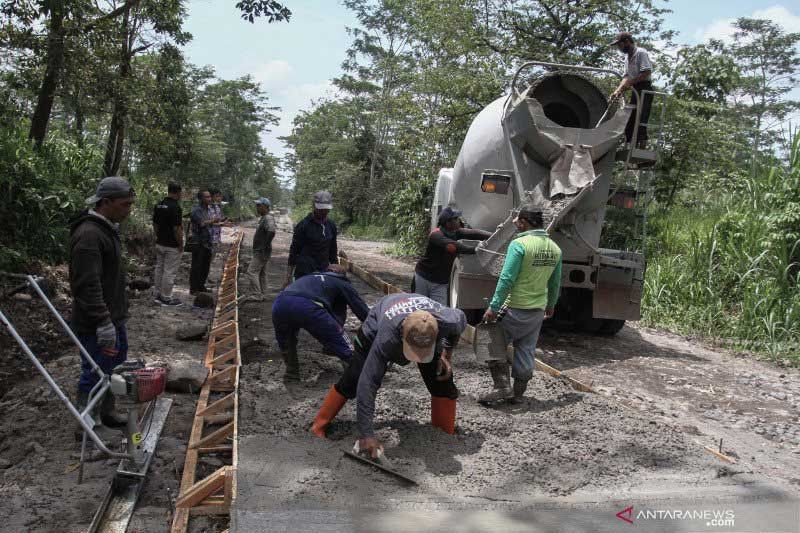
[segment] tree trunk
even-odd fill
[[[64,0],[51,0],[47,3],[50,15],[50,22],[47,42],[46,63],[46,69],[38,95],[37,102],[32,118],[29,138],[34,140],[36,148],[41,147],[45,138],[49,120],[53,106],[56,92],[64,62],[65,45],[64,47],[65,32],[63,24],[65,15]]]
[[[121,42],[119,76],[114,96],[114,103],[104,163],[104,176],[114,176],[118,174],[121,165],[125,135],[125,129],[128,109],[127,92],[131,71],[131,63],[132,59],[130,29],[130,11],[126,10],[123,17],[121,32],[122,36]]]

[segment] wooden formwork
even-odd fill
[[[340,265],[370,286],[384,294],[390,294],[405,291],[384,281],[378,277],[352,262],[348,259],[340,256],[339,261]],[[577,380],[566,375],[560,371],[548,365],[537,358],[535,361],[536,369],[555,377],[565,380],[570,386],[579,391],[592,393],[595,392],[591,387]],[[468,324],[461,337],[464,342],[472,345],[475,341],[475,328]]]
[[[237,276],[242,233],[238,233],[224,263],[214,316],[208,336],[208,344],[204,361],[209,373],[199,395],[196,412],[187,447],[181,484],[171,529],[173,533],[186,532],[191,515],[229,515],[231,504],[236,493],[236,472],[238,461],[237,445],[238,427],[238,388],[241,359],[239,336],[237,297],[238,293]],[[201,479],[197,479],[198,463],[202,456],[212,454],[222,457],[230,463],[219,468]]]

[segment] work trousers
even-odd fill
[[[164,299],[171,299],[175,278],[179,267],[182,254],[181,249],[156,244],[156,262],[154,274],[154,292],[156,297],[160,297]]]
[[[631,104],[636,105],[637,101],[641,99],[641,106],[640,125],[638,129],[637,138],[637,144],[642,143],[648,139],[648,128],[641,124],[648,124],[653,98],[653,94],[642,94],[643,90],[652,91],[652,83],[648,80],[635,84],[632,89],[639,95],[638,100],[635,94],[631,94],[629,102]],[[625,132],[627,142],[631,142],[636,120],[636,110],[634,109],[631,113]]]
[[[500,323],[502,331],[505,337],[506,345],[510,342],[514,348],[514,354],[512,362],[512,378],[524,381],[531,380],[535,367],[535,350],[544,317],[544,311],[540,309],[525,309],[509,308]]]
[[[105,355],[98,344],[96,334],[91,334],[77,335],[79,340],[91,357],[106,374],[111,374],[114,368],[126,361],[128,350],[128,341],[126,327],[124,322],[116,327],[117,333],[117,339],[115,347],[117,351],[117,355],[111,356]],[[99,380],[99,376],[94,372],[92,367],[82,354],[81,356],[81,373],[79,379],[78,387],[79,391],[90,392],[92,388]]]
[[[414,292],[427,297],[445,306],[448,306],[448,284],[441,284],[432,282],[426,279],[419,274],[415,272],[414,287],[415,285]]]
[[[355,348],[350,363],[342,376],[334,386],[337,391],[347,399],[356,398],[359,378],[369,352],[369,346],[365,341],[363,335],[359,334],[355,344]],[[432,397],[440,397],[452,399],[458,398],[459,392],[454,383],[453,376],[443,382],[436,379],[436,369],[439,356],[438,353],[430,363],[417,364],[420,373],[429,392]]]
[[[266,296],[268,285],[268,281],[267,277],[268,271],[268,265],[271,255],[258,252],[254,252],[253,256],[247,271],[247,276],[250,283],[250,288],[251,292],[262,296]]]
[[[190,290],[194,291],[198,291],[205,288],[205,284],[209,274],[212,257],[212,250],[205,245],[200,244],[192,253],[192,260],[190,274]]]
[[[272,309],[272,319],[277,342],[281,350],[286,350],[290,343],[296,344],[299,330],[304,329],[322,344],[324,350],[330,352],[340,359],[346,362],[350,361],[353,353],[353,345],[343,328],[325,308],[311,299],[296,295],[281,293],[274,301]]]

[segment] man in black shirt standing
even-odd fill
[[[337,272],[343,271],[338,264],[337,227],[327,216],[332,208],[332,194],[327,191],[317,191],[313,197],[313,211],[295,226],[289,253],[287,275],[284,288],[291,284],[293,280],[312,273],[329,270]]]
[[[154,275],[154,301],[159,304],[167,306],[178,306],[182,304],[180,300],[172,297],[172,293],[174,282],[180,263],[183,247],[183,237],[182,212],[179,203],[181,192],[181,185],[170,183],[168,187],[168,196],[155,206],[153,214],[153,225],[156,238],[156,263]]]

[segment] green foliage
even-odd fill
[[[26,125],[18,121],[8,127],[0,128],[0,215],[4,228],[0,235],[0,270],[13,270],[22,267],[32,258],[41,258],[50,261],[63,261],[67,252],[68,220],[85,207],[84,200],[92,194],[96,182],[91,178],[99,178],[102,165],[102,154],[97,150],[81,148],[72,140],[58,136],[52,138],[42,150],[36,151],[28,140]]]
[[[710,202],[711,209],[673,208],[654,217],[650,247],[656,254],[648,266],[643,304],[645,322],[665,326],[678,331],[738,341],[742,347],[764,353],[775,359],[782,357],[798,359],[797,354],[800,347],[800,286],[797,281],[800,270],[800,135],[795,135],[788,162],[771,168],[761,168],[755,176],[746,180],[741,190],[732,190],[718,200]]]

